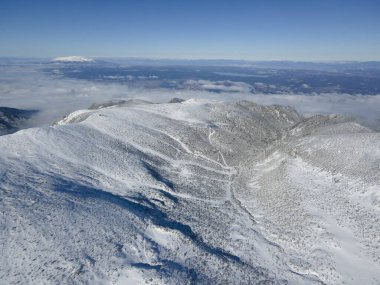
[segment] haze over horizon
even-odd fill
[[[361,1],[348,0],[320,1],[312,3],[301,1],[222,1],[137,1],[66,1],[62,2],[41,0],[33,1],[18,0],[14,1],[5,0],[0,2],[0,57],[54,57],[66,55],[79,55],[97,57],[127,57],[181,59],[222,59],[255,60],[332,61],[363,61],[380,60],[380,19],[377,14],[380,9],[380,2],[371,0]]]

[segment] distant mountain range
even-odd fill
[[[34,110],[25,110],[13,108],[4,107],[0,107],[0,135],[3,135],[13,133],[23,128],[25,128],[25,126],[30,118],[38,112]]]

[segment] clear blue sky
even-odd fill
[[[50,57],[66,55],[129,57],[180,58],[219,58],[265,60],[273,59],[278,60],[380,60],[380,0],[265,0],[259,1],[229,0],[139,0],[133,1],[107,0],[0,0],[0,56]]]

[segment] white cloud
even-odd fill
[[[380,95],[360,95],[338,94],[317,94],[307,95],[285,94],[268,94],[264,95],[252,95],[252,100],[260,104],[273,104],[288,105],[296,108],[300,112],[307,115],[320,114],[326,114],[337,113],[356,117],[366,121],[373,127],[379,130],[380,120]]]
[[[252,88],[253,87],[249,84],[243,82],[225,81],[220,81],[200,80],[188,80],[184,82],[184,87],[199,90],[215,91],[222,92],[250,92]]]

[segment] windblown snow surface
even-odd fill
[[[0,138],[0,253],[0,279],[2,284],[380,284],[380,135],[341,116],[317,116],[306,119],[290,108],[279,106],[262,106],[249,102],[226,103],[213,101],[189,100],[181,103],[161,104],[147,104],[141,101],[92,110],[81,110],[71,114],[52,127],[28,129]]]

